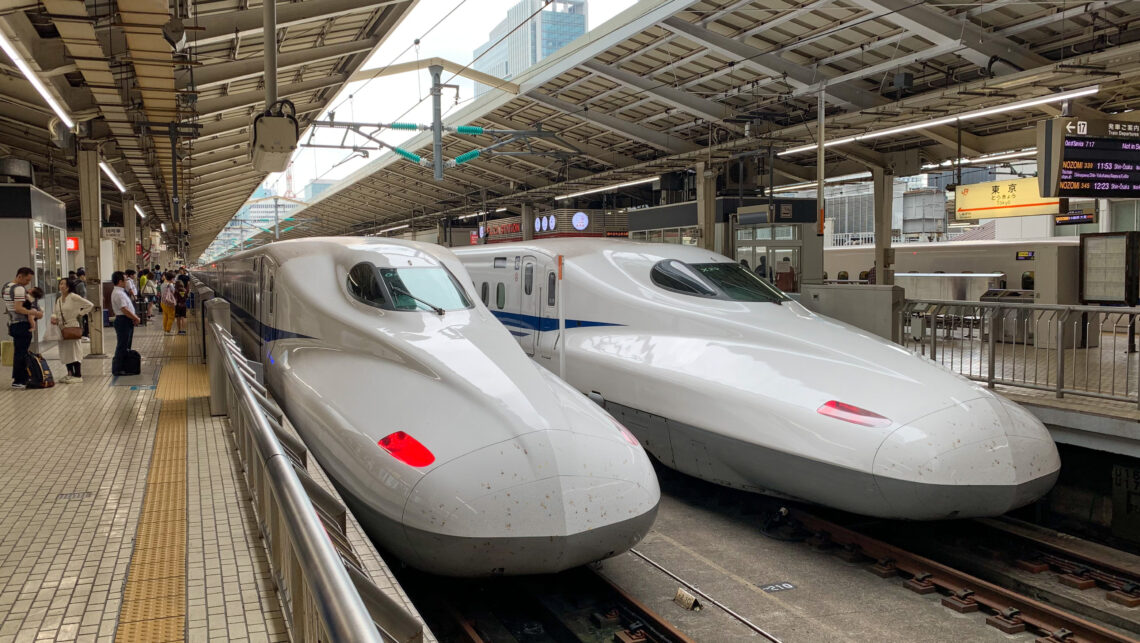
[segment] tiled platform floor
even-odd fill
[[[226,418],[211,418],[201,382],[205,371],[188,347],[188,336],[166,336],[153,323],[136,331],[135,345],[150,368],[135,378],[111,378],[109,359],[93,356],[85,359],[83,384],[58,384],[53,389],[16,391],[7,388],[7,377],[0,378],[0,534],[0,641],[113,641],[122,618],[139,622],[139,612],[121,609],[137,538],[158,421],[164,404],[182,405],[185,411],[176,416],[185,427],[185,539],[185,589],[177,605],[181,617],[174,640],[287,641],[288,634],[250,506],[235,469],[224,429]],[[169,389],[182,393],[182,399],[160,399],[162,391],[152,388],[164,373],[185,382]],[[57,377],[65,372],[50,344],[43,347]]]

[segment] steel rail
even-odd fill
[[[762,628],[701,590],[697,587],[635,549],[631,548],[630,552],[642,560],[683,585],[689,590],[705,599],[755,632],[773,643],[782,643],[780,639],[769,633]]]
[[[662,631],[677,643],[695,643],[693,639],[682,632],[656,612],[599,571],[599,570],[591,568],[595,575],[623,601],[636,612],[644,618],[653,622],[653,628]],[[640,553],[634,552],[638,556],[646,560]]]
[[[951,594],[942,601],[961,611],[973,611],[983,606],[994,614],[986,622],[996,627],[1016,629],[1020,626],[1031,628],[1045,635],[1038,642],[1048,643],[1135,643],[1135,639],[1052,606],[868,536],[797,509],[789,508],[789,517],[810,531],[825,534],[833,542],[857,549],[861,554],[878,561],[880,569],[909,575],[908,587],[921,593],[942,590]]]

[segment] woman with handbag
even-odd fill
[[[67,278],[59,280],[60,295],[50,322],[59,329],[61,337],[59,348],[60,359],[66,366],[68,373],[57,381],[64,383],[82,383],[81,364],[82,351],[81,344],[83,333],[80,319],[88,314],[94,307],[93,303],[85,299],[75,292],[77,284],[76,279]]]

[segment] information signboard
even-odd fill
[[[1140,240],[1140,232],[1082,233],[1080,241],[1079,285],[1081,302],[1087,304],[1136,306],[1138,291],[1138,260],[1140,256],[1137,251]]]
[[[1064,117],[1038,123],[1038,158],[1040,191],[1044,196],[1102,198],[1140,198],[1140,123],[1133,123]]]
[[[1038,192],[1037,180],[1032,178],[961,185],[955,187],[955,211],[957,219],[966,220],[1039,215],[1056,215],[1067,210],[1067,203],[1057,198],[1043,198]]]

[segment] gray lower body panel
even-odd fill
[[[1056,472],[1016,485],[951,485],[929,484],[879,476],[788,453],[754,443],[740,441],[611,402],[606,400],[604,407],[637,436],[649,452],[666,466],[713,483],[753,492],[785,497],[874,517],[917,520],[996,516],[1033,502],[1051,489],[1060,472]]]
[[[643,539],[655,521],[658,507],[635,517],[587,531],[572,534],[543,536],[463,537],[415,529],[375,511],[338,484],[337,488],[365,530],[377,545],[397,556],[408,565],[425,572],[447,576],[470,577],[541,574],[554,573],[607,558],[625,552]]]

